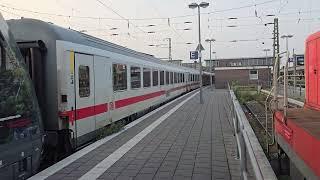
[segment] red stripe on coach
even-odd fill
[[[76,120],[80,120],[83,119],[103,113],[107,112],[109,110],[108,103],[104,103],[106,104],[102,104],[94,106],[77,109],[73,111],[67,111],[58,113],[60,117],[69,117],[69,121],[72,122]],[[119,100],[115,101],[115,107],[116,109],[131,105],[140,102],[157,97],[158,97],[165,94],[167,92],[166,91],[159,91],[152,93],[143,95]],[[170,92],[171,92],[185,88],[187,86],[179,86],[181,87],[176,87],[169,90],[167,91]],[[198,84],[199,83],[194,83],[190,85]],[[76,114],[75,118],[74,114]]]
[[[94,106],[78,109],[76,111],[76,120],[78,120],[83,119],[88,117],[97,115],[103,113],[107,112],[108,110],[108,105],[106,104],[102,104]]]
[[[116,109],[127,106],[133,104],[143,101],[160,96],[166,93],[164,92],[166,91],[159,91],[157,92],[156,92],[144,95],[128,98],[119,100],[115,102],[115,107]]]

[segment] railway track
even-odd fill
[[[263,105],[257,101],[253,100],[254,101],[249,101],[245,103],[245,107],[246,107],[248,111],[255,120],[260,124],[262,128],[266,131],[266,127],[267,129],[268,135],[271,139],[272,135],[272,115],[270,111],[267,112],[267,127],[266,124],[266,116],[265,109],[264,105]]]

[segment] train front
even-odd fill
[[[40,121],[41,120],[40,113],[33,86],[19,50],[15,41],[2,15],[0,14],[0,68],[0,179],[4,179],[8,180],[13,179],[25,179],[34,173],[35,173],[39,165],[42,148],[42,133]]]

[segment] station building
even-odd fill
[[[206,67],[210,67],[211,64],[215,73],[215,84],[216,88],[227,88],[227,84],[234,82],[240,85],[246,86],[247,85],[260,85],[263,87],[269,86],[272,81],[272,76],[271,72],[273,61],[273,57],[244,57],[242,58],[227,58],[225,59],[205,60],[206,63]]]

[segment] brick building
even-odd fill
[[[205,60],[207,68],[212,63],[215,73],[215,84],[216,88],[226,88],[228,83],[235,82],[241,85],[258,85],[267,86],[271,83],[272,79],[271,71],[272,67],[272,57],[252,57],[250,58],[233,58],[225,59],[209,60]]]

